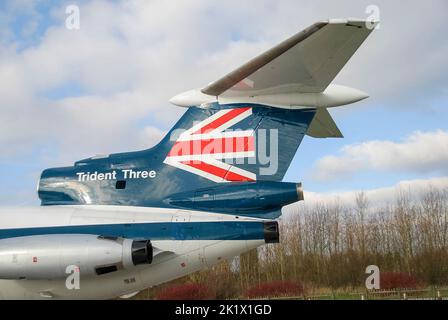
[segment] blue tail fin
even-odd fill
[[[278,182],[282,180],[315,114],[315,109],[289,110],[259,105],[241,104],[221,105],[213,104],[205,108],[191,107],[187,111],[161,142],[151,149],[135,152],[114,154],[101,158],[91,158],[79,161],[72,167],[46,169],[42,174],[39,186],[39,196],[43,205],[66,204],[97,204],[170,207],[167,201],[172,195],[212,187],[228,183],[242,182],[247,183],[264,181],[269,182]]]
[[[163,163],[188,173],[189,181],[196,178],[206,184],[211,182],[215,183],[240,181],[281,181],[285,174],[315,114],[315,109],[299,110],[280,109],[257,105],[227,105],[223,107],[216,104],[206,109],[190,108],[175,126],[162,143],[163,149],[162,153],[168,154]]]

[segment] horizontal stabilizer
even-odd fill
[[[343,136],[330,114],[326,108],[318,108],[314,118],[310,125],[306,134],[309,136],[316,138],[343,138]]]
[[[202,89],[202,93],[213,96],[248,96],[296,92],[301,93],[319,93],[324,91],[374,28],[370,28],[364,20],[346,19],[336,19],[319,22],[286,40],[262,54],[256,57],[232,72]]]

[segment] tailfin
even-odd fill
[[[78,161],[71,167],[46,169],[41,176],[38,192],[43,205],[80,204],[98,204],[158,207],[174,207],[173,195],[187,197],[192,194],[195,200],[198,192],[205,195],[210,193],[206,189],[238,182],[245,183],[247,193],[243,194],[243,198],[249,196],[251,189],[258,198],[261,181],[269,184],[263,184],[263,193],[268,191],[274,194],[285,187],[274,184],[282,180],[295,154],[315,115],[315,109],[288,110],[253,104],[235,104],[227,105],[211,104],[204,108],[190,107],[160,143],[151,149],[141,151],[113,154],[99,158],[95,157]],[[288,203],[292,198],[284,199],[282,194],[268,203],[263,212],[278,211],[278,207],[273,207],[272,202],[277,205]],[[300,190],[296,192],[296,183],[287,188],[299,200],[302,196]],[[220,190],[230,198],[234,191]],[[251,205],[246,204],[245,211],[250,211]]]
[[[200,177],[203,182],[208,180],[214,183],[252,181],[262,180],[267,181],[281,181],[285,174],[295,154],[315,115],[315,109],[290,110],[273,108],[260,105],[236,104],[221,106],[215,103],[204,109],[195,107],[189,108],[186,113],[174,127],[164,142],[165,164],[190,173],[189,181],[195,177]]]

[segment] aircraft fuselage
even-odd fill
[[[179,210],[175,209],[129,207],[117,206],[52,206],[50,207],[2,209],[0,213],[0,246],[3,239],[25,238],[42,235],[70,235],[83,234],[100,235],[106,233],[110,236],[129,239],[149,239],[154,247],[163,254],[157,255],[151,264],[99,275],[80,276],[80,288],[67,288],[66,282],[71,273],[61,279],[16,279],[0,280],[0,299],[43,299],[47,298],[66,299],[106,299],[129,294],[169,281],[213,265],[271,241],[278,235],[278,229],[273,232],[266,229],[266,224],[272,222],[266,220],[205,212]],[[31,268],[37,268],[39,263],[44,263],[45,255],[44,250],[40,256],[29,257]],[[3,264],[8,252],[4,253],[0,260]]]

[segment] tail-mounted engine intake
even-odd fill
[[[122,269],[130,269],[140,265],[151,264],[153,257],[153,248],[150,240],[137,241],[128,239],[103,237],[79,234],[66,235],[42,235],[12,238],[0,240],[0,279],[53,279],[66,277],[74,270],[78,270],[82,276],[107,274]]]

